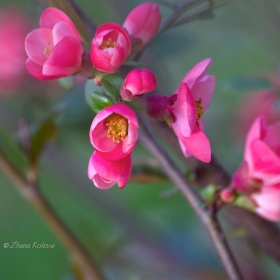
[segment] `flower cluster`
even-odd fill
[[[211,158],[211,150],[209,140],[203,131],[204,125],[201,117],[209,105],[214,91],[215,83],[215,77],[206,75],[212,59],[206,59],[197,64],[186,76],[179,87],[171,96],[155,95],[145,95],[156,88],[156,78],[152,71],[145,69],[134,69],[127,74],[124,80],[114,74],[127,60],[131,60],[148,44],[158,31],[161,20],[158,6],[150,1],[137,7],[129,13],[122,26],[115,23],[108,23],[101,25],[97,28],[88,53],[78,32],[70,18],[61,11],[55,8],[47,8],[40,17],[40,28],[33,31],[26,37],[25,45],[28,56],[26,66],[30,74],[39,79],[46,80],[81,74],[92,80],[95,87],[86,97],[88,103],[97,114],[92,122],[89,135],[94,151],[90,159],[88,167],[88,176],[99,189],[110,189],[116,182],[121,189],[128,183],[132,169],[131,154],[136,145],[138,136],[138,124],[135,112],[128,106],[141,97],[144,102],[147,113],[154,118],[166,121],[177,136],[183,152],[186,157],[192,155],[205,162],[209,162]]]
[[[247,206],[260,215],[265,218],[272,221],[276,221],[280,220],[280,122],[279,122],[267,127],[264,117],[260,117],[255,120],[247,136],[244,157],[244,161],[234,175],[231,184],[230,188],[221,192],[221,198],[227,202],[242,197],[247,199]]]
[[[125,62],[129,55],[134,55],[150,41],[157,31],[161,20],[161,16],[157,5],[153,3],[149,2],[141,5],[134,9],[126,18],[122,27],[114,23],[109,23],[101,25],[97,29],[91,45],[90,53],[88,54],[85,49],[81,38],[76,28],[70,18],[64,13],[56,8],[47,8],[42,14],[40,18],[40,28],[33,31],[26,36],[25,46],[28,57],[26,63],[26,67],[30,74],[38,79],[45,80],[55,79],[73,75],[78,73],[89,76],[93,76],[94,68],[101,72],[112,73],[116,71]],[[86,66],[90,63],[94,66],[89,70]],[[135,46],[135,41],[137,44],[137,48],[134,47],[132,54],[131,50],[131,46]]]

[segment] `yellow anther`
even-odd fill
[[[52,48],[50,47],[50,43],[48,41],[44,50],[44,55],[47,57],[49,57],[50,54],[52,50]]]
[[[196,123],[199,127],[199,121],[201,117],[204,113],[204,111],[202,105],[201,106],[202,99],[200,98],[199,100],[195,101],[196,105],[197,116],[196,119]]]
[[[109,48],[115,48],[116,46],[116,41],[114,41],[110,38],[106,39],[108,40],[103,40],[101,45],[99,47],[100,50],[103,50]]]
[[[108,126],[107,137],[112,138],[113,142],[119,143],[124,140],[124,139],[128,132],[128,120],[124,117],[118,114],[114,113],[113,114],[109,116],[106,120],[106,125]]]

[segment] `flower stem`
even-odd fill
[[[214,214],[210,212],[204,207],[203,208],[204,202],[198,194],[193,188],[191,184],[180,170],[176,164],[155,138],[151,132],[150,132],[141,116],[138,113],[139,129],[139,137],[140,141],[151,153],[159,162],[169,178],[177,187],[179,190],[188,201],[208,231],[223,265],[228,275],[231,280],[241,280],[242,278],[241,274],[231,252],[221,228]]]
[[[92,258],[88,252],[74,235],[58,216],[57,214],[44,197],[39,190],[37,183],[33,180],[28,180],[14,168],[14,166],[0,153],[0,168],[3,172],[12,182],[21,194],[33,207],[43,218],[44,220],[57,236],[70,254],[71,260],[80,270],[79,272],[82,273],[82,279],[95,280],[105,280],[96,262]]]

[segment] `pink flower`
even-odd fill
[[[25,67],[26,54],[25,52],[24,45],[25,35],[30,31],[30,26],[26,16],[19,10],[12,8],[3,8],[0,12],[0,92],[4,94],[15,90],[22,85],[26,77],[25,76],[27,73]]]
[[[158,6],[154,3],[150,2],[146,2],[138,6],[129,13],[124,22],[123,26],[127,31],[131,38],[132,44],[137,46],[137,50],[139,50],[151,40],[157,32],[159,28],[161,20],[161,15]]]
[[[280,220],[280,122],[277,123],[271,126],[266,126],[265,119],[262,117],[258,117],[252,126],[247,136],[245,151],[244,161],[234,175],[231,184],[231,188],[246,196],[254,203],[255,207],[254,211],[263,217],[269,220],[274,221]]]
[[[103,158],[99,153],[95,151],[90,159],[88,167],[88,176],[90,180],[92,180],[96,187],[103,189],[108,189],[112,187],[116,183],[118,184],[119,188],[123,188],[128,183],[131,173],[132,167],[131,160],[131,156],[130,154],[123,158],[117,161],[108,161]]]
[[[133,69],[126,77],[124,83],[120,89],[120,93],[123,100],[128,101],[132,101],[132,100],[142,96],[143,95],[154,90],[156,86],[156,81],[155,76],[152,71],[145,69]]]
[[[26,64],[27,69],[31,75],[39,79],[44,80],[54,79],[73,75],[82,70],[82,58],[84,51],[81,39],[74,25],[67,15],[58,9],[54,8],[47,8],[42,14],[40,20],[40,28],[33,31],[26,36],[25,46],[28,57]]]
[[[90,130],[90,139],[91,143],[99,155],[103,157],[106,161],[117,161],[129,155],[133,150],[136,144],[138,136],[138,122],[135,114],[132,109],[127,106],[123,104],[116,104],[107,107],[98,113],[94,119],[91,125]]]
[[[263,90],[250,93],[245,95],[242,99],[241,103],[238,107],[237,113],[236,115],[238,123],[237,127],[238,131],[237,135],[239,135],[243,139],[247,133],[252,123],[257,117],[261,115],[265,117],[267,124],[271,124],[279,120],[280,120],[280,111],[277,105],[279,101],[279,95],[276,90],[270,89],[268,90]]]
[[[108,23],[100,26],[97,29],[91,45],[90,55],[93,66],[99,71],[111,73],[118,69],[125,61],[131,51],[131,44],[128,35],[124,29],[120,26],[114,23]]]
[[[147,113],[152,117],[157,119],[166,121],[170,125],[177,136],[182,150],[185,156],[188,157],[192,155],[204,162],[210,162],[211,158],[211,149],[209,140],[203,131],[204,125],[201,117],[210,104],[215,87],[215,77],[213,76],[206,75],[206,73],[211,64],[211,59],[205,59],[199,63],[186,75],[181,84],[174,94],[168,97],[160,95],[151,95],[145,98],[144,102],[145,104]]]

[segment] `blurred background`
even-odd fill
[[[87,177],[87,163],[93,151],[88,138],[88,130],[94,116],[84,101],[84,81],[77,80],[72,90],[66,92],[57,81],[45,82],[35,80],[25,70],[24,38],[28,32],[39,26],[38,22],[42,9],[39,3],[33,0],[0,0],[0,129],[2,137],[7,135],[17,142],[19,120],[34,124],[45,116],[60,102],[65,101],[67,106],[58,119],[58,129],[56,138],[48,146],[44,152],[40,163],[39,182],[43,193],[60,216],[100,263],[109,279],[124,280],[140,280],[227,279],[216,253],[206,232],[188,204],[179,193],[171,192],[174,187],[163,175],[155,176],[144,173],[140,167],[144,163],[158,170],[158,165],[148,152],[139,144],[133,154],[134,169],[135,173],[126,187],[120,191],[116,186],[106,191],[98,190]],[[250,124],[259,113],[268,114],[272,121],[279,117],[277,110],[279,85],[277,71],[280,55],[280,4],[275,0],[234,0],[213,11],[213,17],[198,21],[194,21],[166,32],[154,40],[142,57],[141,64],[155,73],[159,90],[167,95],[172,94],[188,71],[198,62],[208,57],[214,59],[209,73],[216,76],[217,85],[213,100],[204,117],[206,132],[210,139],[213,152],[230,173],[236,170],[242,159],[245,136]],[[0,171],[0,280],[27,280],[74,279],[71,270],[67,253],[56,237],[29,204],[20,195],[4,174]],[[247,279],[279,279],[280,267],[261,252],[250,241],[242,230],[234,228],[223,214],[222,224]],[[130,0],[77,0],[78,4],[96,24],[111,22],[121,24],[131,9],[146,1]],[[15,242],[24,244],[43,243],[56,245],[51,249],[5,249],[2,244]],[[160,8],[164,17],[171,12],[161,4]],[[258,92],[259,98],[252,94]]]

